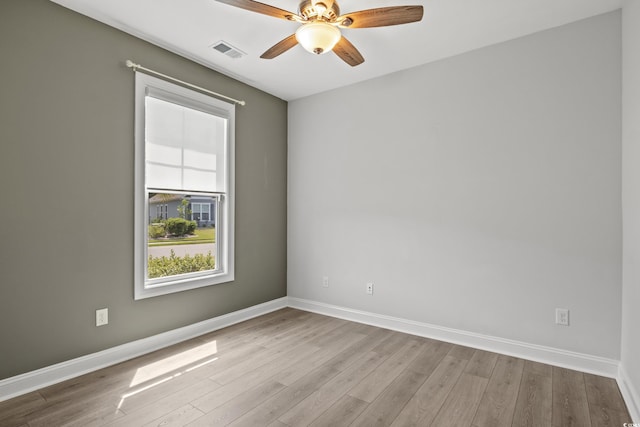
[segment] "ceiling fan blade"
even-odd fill
[[[216,0],[219,2],[254,12],[274,17],[290,20],[295,20],[295,18],[302,19],[297,14],[272,6],[251,0]]]
[[[298,42],[294,33],[286,38],[277,43],[262,54],[260,58],[267,59],[272,59],[276,57],[290,49],[295,46]]]
[[[336,21],[341,23],[339,26],[343,28],[364,28],[388,26],[403,24],[420,21],[423,16],[423,6],[393,6],[391,7],[386,7],[359,11],[343,15],[337,18]]]
[[[364,58],[356,48],[343,36],[341,38],[333,49],[337,56],[339,57],[348,64],[353,67],[359,65],[364,62]]]

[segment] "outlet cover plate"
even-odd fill
[[[105,309],[100,309],[96,310],[96,326],[100,326],[107,325],[108,323],[108,308],[103,308]]]
[[[569,309],[560,308],[556,308],[556,324],[559,325],[565,326],[569,326]]]

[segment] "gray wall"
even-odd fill
[[[640,0],[626,0],[623,6],[623,176],[623,219],[624,229],[622,338],[621,372],[634,399],[633,405],[627,402],[635,422],[640,422],[640,245]]]
[[[289,103],[289,174],[288,295],[458,329],[614,359],[620,358],[621,260],[621,54],[620,15],[617,11],[351,86]],[[554,325],[555,307],[571,309],[571,327]],[[308,132],[307,123],[315,116],[330,118],[326,132]],[[365,282],[375,283],[374,296],[365,295]],[[322,276],[330,276],[330,287],[322,288]]]
[[[286,197],[287,103],[116,30],[44,0],[3,0],[0,5],[0,180],[2,184],[0,220],[0,378],[5,378],[237,310],[286,295]],[[236,282],[139,301],[133,301],[133,199],[134,73],[123,64],[126,58],[193,83],[247,101],[246,107],[237,107],[236,174]],[[95,328],[95,309],[109,307],[110,325]]]

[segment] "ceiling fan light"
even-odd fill
[[[296,32],[296,39],[306,50],[312,53],[319,54],[325,53],[331,51],[341,37],[340,30],[336,27],[323,21],[313,21],[300,26]]]

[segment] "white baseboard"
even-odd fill
[[[640,392],[634,387],[627,374],[622,363],[620,363],[619,372],[617,380],[621,393],[626,404],[633,422],[640,423]]]
[[[292,297],[288,297],[290,307],[357,322],[447,342],[535,361],[612,378],[618,378],[619,361],[580,353],[485,335],[383,315]]]
[[[84,356],[6,379],[0,381],[0,402],[69,379],[146,354],[171,345],[241,322],[283,308],[287,307],[287,296],[210,319],[180,328]]]

